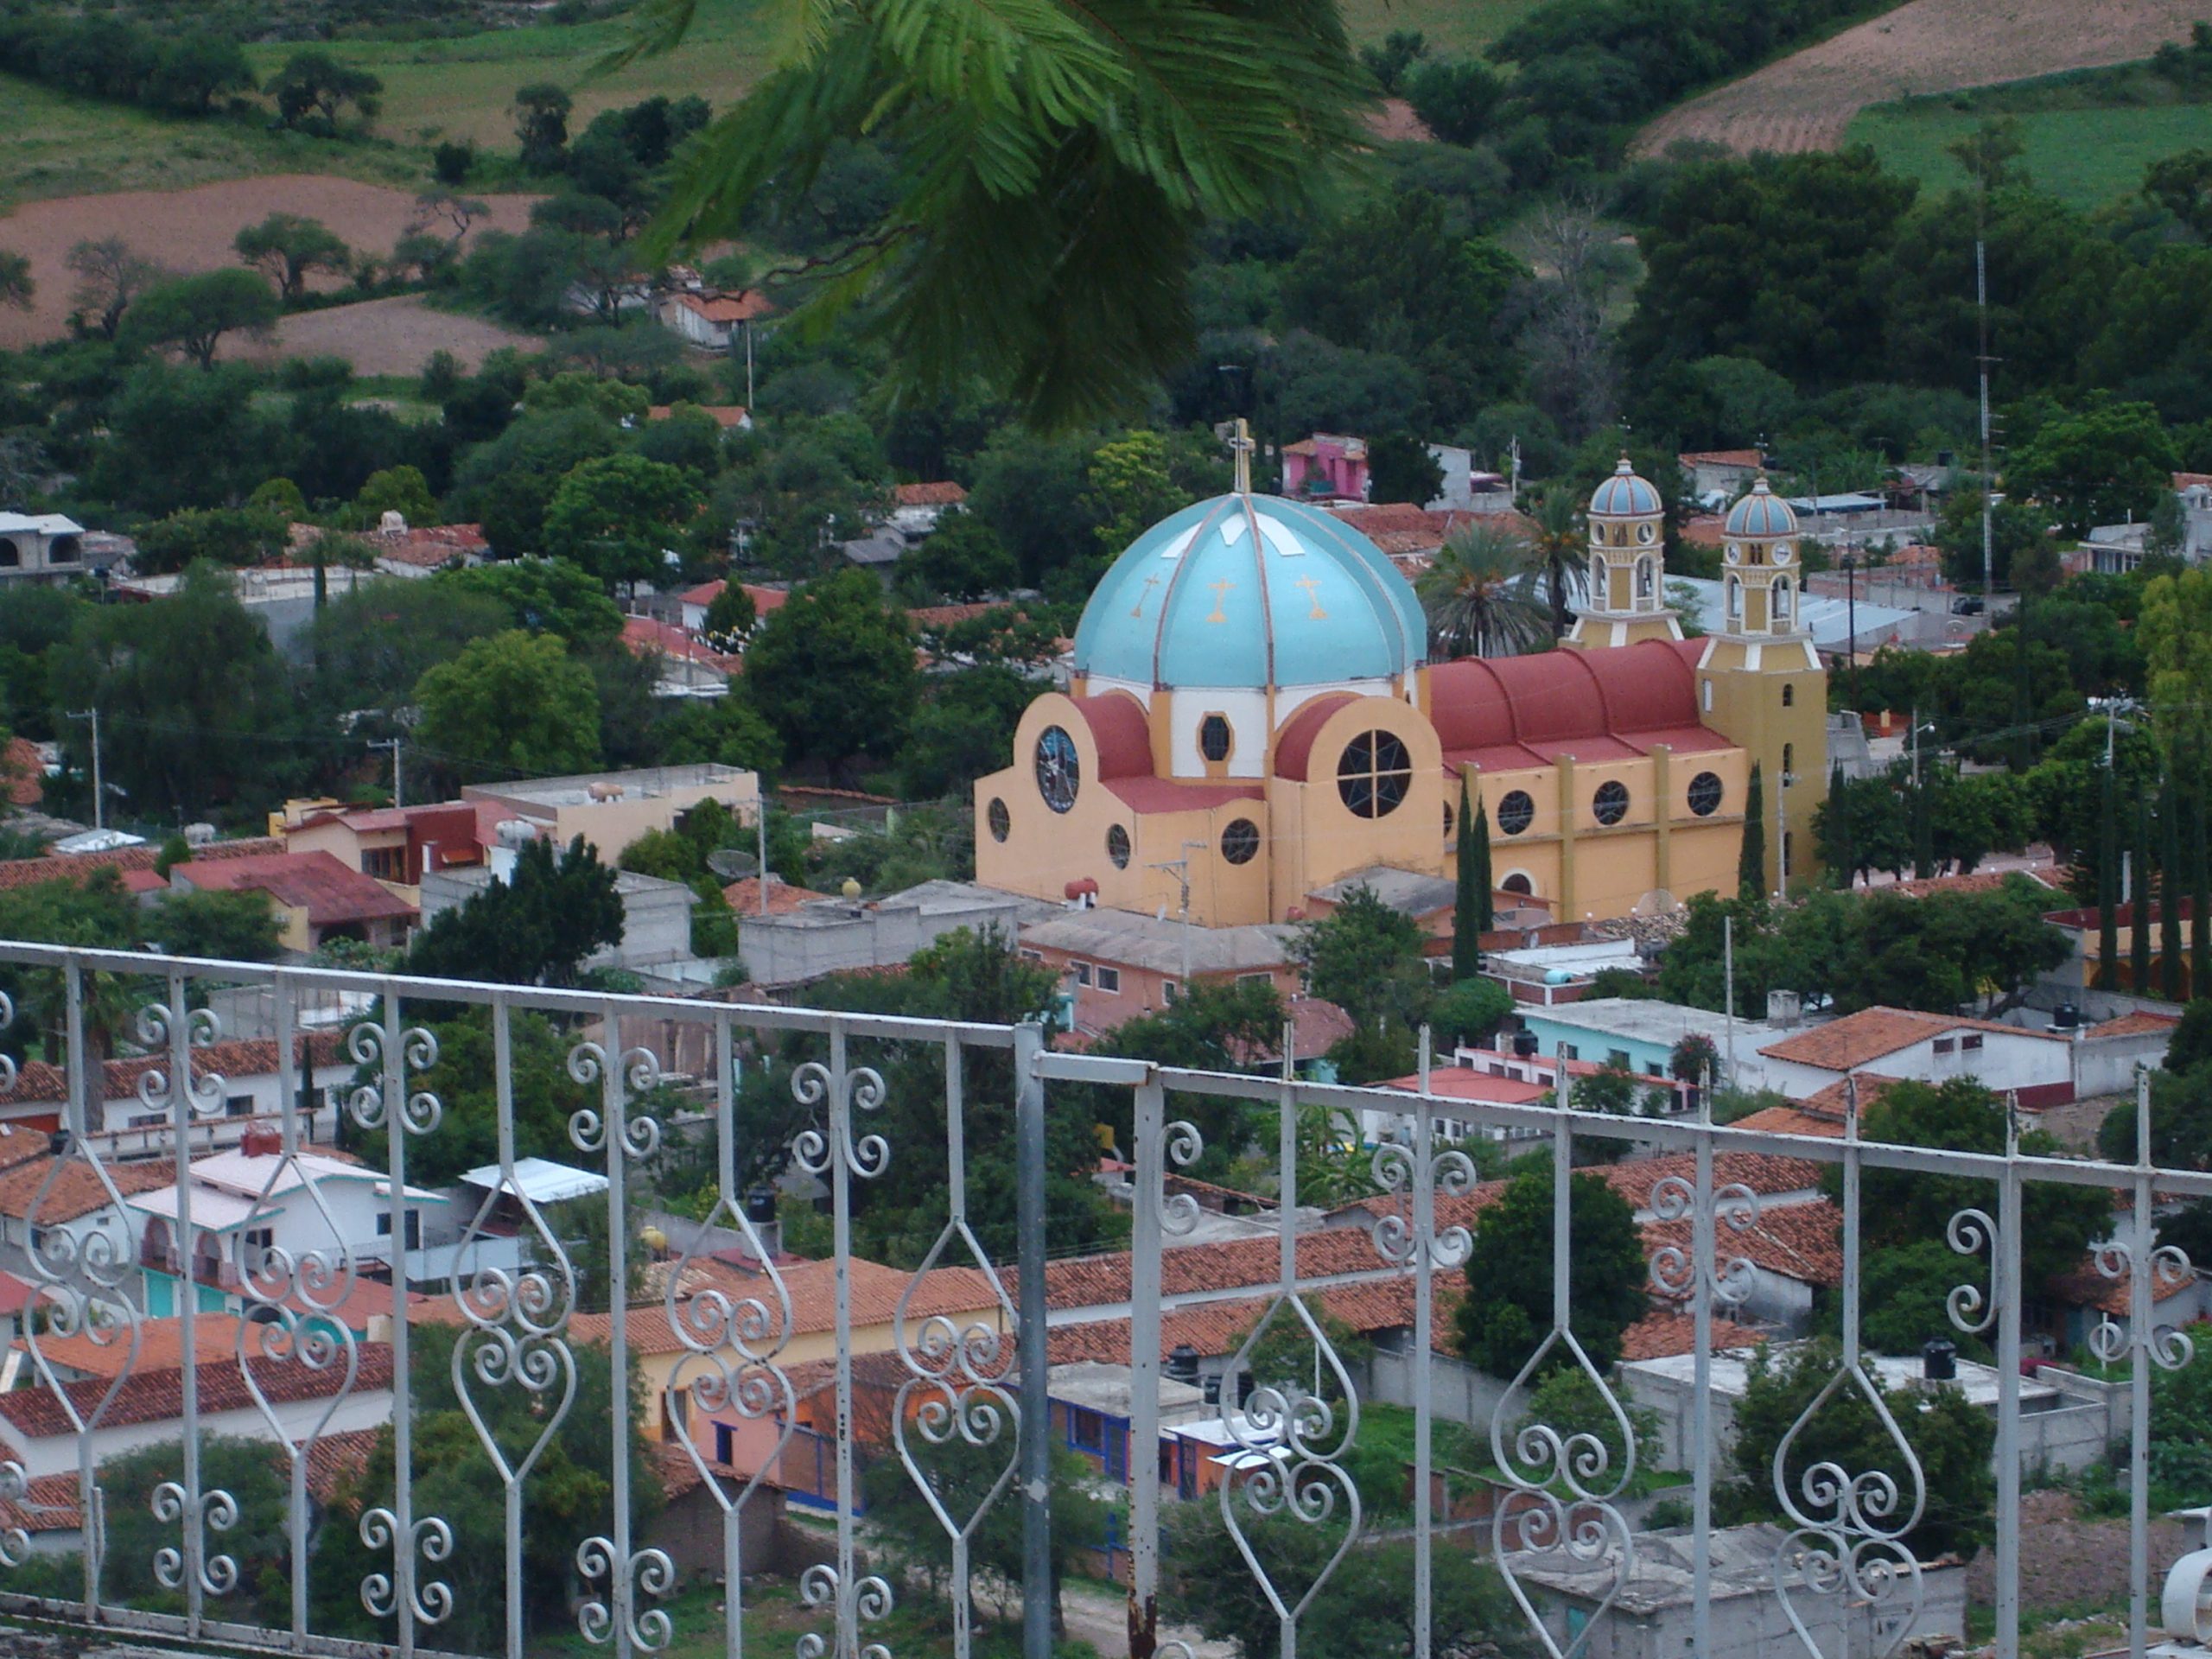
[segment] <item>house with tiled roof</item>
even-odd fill
[[[728,353],[739,328],[747,329],[777,309],[765,294],[756,289],[732,291],[703,289],[668,293],[658,302],[658,315],[662,323],[690,344],[716,353]]]
[[[716,649],[679,626],[650,617],[632,614],[623,619],[623,645],[632,655],[655,664],[659,673],[656,693],[660,697],[711,698],[727,695],[730,677],[741,671],[741,657]]]
[[[303,1441],[310,1433],[340,1434],[390,1422],[393,1408],[391,1350],[383,1343],[359,1344],[355,1367],[309,1365],[298,1358],[206,1357],[195,1366],[195,1398],[200,1436],[274,1440]],[[75,1472],[86,1437],[95,1465],[149,1445],[175,1442],[181,1437],[185,1401],[185,1373],[181,1367],[135,1370],[117,1380],[100,1376],[0,1393],[0,1454],[18,1462],[31,1478]],[[264,1402],[277,1421],[273,1429],[264,1410]]]
[[[179,892],[256,891],[266,894],[278,918],[280,943],[289,950],[314,952],[333,939],[351,939],[385,950],[402,944],[419,913],[416,906],[397,897],[376,880],[346,866],[328,851],[316,850],[222,860],[196,859],[171,867],[170,887]]]
[[[49,1154],[45,1134],[18,1130],[0,1140],[0,1155],[16,1158],[0,1170],[0,1257],[20,1271],[29,1271],[29,1253],[55,1233],[67,1236],[73,1257],[79,1259],[96,1235],[120,1260],[129,1260],[137,1248],[137,1229],[127,1206],[130,1198],[175,1180],[172,1160],[124,1161],[93,1159],[80,1150],[63,1158]]]
[[[141,844],[92,853],[69,855],[51,853],[37,858],[0,861],[0,890],[12,890],[53,881],[68,881],[80,885],[102,870],[114,870],[120,879],[138,872],[152,872],[159,855],[159,848]],[[214,842],[193,849],[195,861],[256,857],[283,851],[283,842],[270,838],[254,838],[229,842]]]
[[[1733,1304],[1738,1317],[1801,1335],[1809,1327],[1817,1294],[1840,1288],[1843,1280],[1841,1212],[1824,1196],[1799,1205],[1763,1209],[1749,1227],[1739,1229],[1727,1223],[1716,1228],[1716,1247],[1726,1270],[1741,1262],[1741,1272],[1730,1272],[1745,1294]],[[1679,1251],[1687,1260],[1692,1240],[1692,1223],[1687,1218],[1650,1221],[1643,1226],[1643,1237],[1647,1256],[1656,1258],[1661,1251]]]
[[[1677,458],[1679,466],[1689,480],[1691,493],[1702,505],[1725,506],[1741,494],[1764,471],[1764,458],[1758,448],[1738,448],[1681,453]]]
[[[912,540],[924,537],[933,532],[945,512],[961,507],[968,497],[964,487],[954,480],[940,480],[894,485],[890,523]]]
[[[1796,1097],[1815,1094],[1860,1069],[1878,1067],[1884,1074],[1936,1084],[1952,1077],[1971,1077],[1994,1090],[2015,1092],[2022,1106],[2035,1109],[2063,1103],[2075,1097],[2073,1046],[2061,1034],[1990,1020],[1888,1007],[1875,1007],[1799,1028],[1758,1049],[1768,1084]]]
[[[304,1139],[327,1142],[334,1132],[342,1090],[354,1067],[338,1033],[323,1031],[296,1039],[294,1095],[288,1102],[278,1070],[279,1050],[271,1039],[228,1039],[189,1049],[192,1076],[202,1091],[220,1094],[221,1114],[194,1119],[191,1144],[208,1149],[235,1144],[254,1128],[273,1128],[287,1107],[295,1114]],[[101,1105],[92,1116],[103,1125],[89,1137],[92,1149],[109,1161],[153,1156],[173,1149],[176,1112],[163,1096],[149,1107],[137,1091],[148,1072],[168,1073],[170,1058],[162,1054],[111,1058],[102,1067]],[[11,1131],[46,1135],[58,1131],[67,1119],[70,1081],[66,1067],[30,1059],[19,1065],[11,1087],[0,1091],[0,1125]]]

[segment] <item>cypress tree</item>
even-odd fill
[[[2158,809],[2161,832],[2159,890],[2160,910],[2161,993],[2169,1001],[2183,1001],[2183,969],[2181,932],[2181,886],[2183,874],[2178,803],[2172,767],[2170,763],[2163,778]]]
[[[2099,988],[2116,989],[2119,957],[2117,913],[2120,855],[2117,824],[2116,791],[2113,769],[2107,766],[2103,776],[2099,847],[2098,894],[2100,931],[2100,956],[2095,983]]]
[[[1738,868],[1738,897],[1744,903],[1763,904],[1767,895],[1762,766],[1755,762],[1750,773]]]
[[[1453,976],[1456,981],[1474,976],[1481,968],[1480,937],[1494,922],[1491,847],[1486,808],[1477,803],[1471,812],[1469,785],[1463,772],[1457,823],[1457,864],[1452,950]]]
[[[2190,993],[2192,997],[2212,994],[2212,928],[2208,928],[2207,918],[2212,915],[2212,857],[2208,857],[2208,810],[2201,759],[2197,786],[2191,791],[2194,804],[2190,861],[2191,884],[2191,956]]]
[[[1933,762],[1912,785],[1910,819],[1912,835],[1914,873],[1916,879],[1929,879],[1937,874],[1934,847],[1931,801],[1934,791]]]
[[[2150,804],[2146,796],[2139,798],[2135,818],[2130,893],[2131,919],[2131,993],[2140,995],[2151,995],[2152,832]]]
[[[1824,855],[1839,886],[1848,891],[1854,884],[1857,857],[1852,843],[1852,827],[1847,794],[1847,782],[1839,760],[1832,766],[1826,805],[1826,822],[1828,831]]]

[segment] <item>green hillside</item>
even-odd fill
[[[2212,146],[2212,104],[2120,108],[2062,108],[2012,115],[2025,148],[2020,162],[2036,184],[2076,207],[2094,207],[2139,190],[2148,163],[2181,149]],[[1887,169],[1920,179],[1927,190],[1943,191],[1965,185],[1966,175],[1944,147],[1973,132],[1989,116],[1925,105],[1905,108],[1889,106],[1868,111],[1852,124],[1847,141],[1872,145]]]

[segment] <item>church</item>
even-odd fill
[[[1175,916],[1210,927],[1300,919],[1317,889],[1383,868],[1452,878],[1461,779],[1487,810],[1499,902],[1533,902],[1562,922],[1658,912],[1703,890],[1734,891],[1752,766],[1761,768],[1770,880],[1810,867],[1813,812],[1826,791],[1826,674],[1798,618],[1797,521],[1761,478],[1726,517],[1724,630],[1688,639],[1664,601],[1663,500],[1624,458],[1590,500],[1587,601],[1557,650],[1519,657],[1429,661],[1427,622],[1410,582],[1372,542],[1319,507],[1242,488],[1182,510],[1140,536],[1105,574],[1079,621],[1069,690],[1039,696],[1019,722],[1012,765],[976,784],[977,880],[1004,891]]]

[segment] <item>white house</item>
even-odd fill
[[[86,1155],[57,1158],[45,1153],[46,1137],[18,1131],[0,1144],[0,1159],[28,1153],[0,1171],[0,1257],[18,1268],[28,1262],[30,1251],[54,1231],[67,1235],[79,1256],[88,1240],[99,1235],[124,1260],[136,1247],[137,1228],[124,1207],[132,1197],[174,1180],[174,1166],[165,1160],[116,1162],[102,1160],[98,1170]]]
[[[0,580],[48,582],[65,580],[80,574],[85,570],[84,527],[60,514],[31,515],[0,511]]]
[[[909,540],[923,538],[933,531],[945,511],[963,505],[968,494],[963,487],[953,480],[894,485],[893,493],[894,503],[890,523]]]
[[[1805,1098],[1853,1073],[1872,1070],[1885,1077],[1939,1084],[1953,1077],[1969,1077],[1996,1091],[2017,1091],[2020,1105],[2033,1109],[2063,1103],[2075,1097],[2073,1045],[2062,1035],[1982,1020],[1877,1007],[1800,1029],[1758,1049],[1767,1084],[1794,1098]]]
[[[275,1440],[277,1429],[295,1444],[315,1433],[327,1436],[388,1423],[393,1409],[391,1354],[385,1343],[360,1344],[350,1388],[342,1365],[315,1369],[295,1361],[251,1358],[251,1376],[277,1420],[274,1429],[254,1397],[235,1351],[201,1357],[196,1368],[200,1435]],[[95,1465],[148,1445],[180,1440],[185,1389],[181,1367],[136,1370],[119,1384],[103,1376],[67,1383],[59,1390],[38,1385],[0,1394],[0,1455],[14,1459],[31,1478],[74,1472],[79,1467],[80,1440],[75,1421],[92,1421],[89,1448]]]
[[[738,293],[682,291],[665,296],[659,305],[660,321],[690,344],[717,353],[728,352],[734,332],[772,313],[775,308],[762,292],[748,289]]]
[[[302,1152],[288,1162],[275,1135],[265,1132],[248,1137],[238,1148],[213,1154],[193,1163],[188,1187],[172,1181],[141,1192],[126,1200],[142,1225],[138,1255],[147,1312],[159,1318],[177,1312],[179,1281],[188,1274],[197,1287],[197,1306],[203,1312],[238,1311],[245,1300],[244,1275],[269,1248],[280,1249],[297,1259],[310,1252],[352,1251],[357,1262],[390,1260],[392,1224],[390,1182],[381,1171],[317,1153]],[[407,1190],[405,1249],[416,1249],[423,1243],[424,1211],[443,1208],[442,1193],[411,1187]],[[194,1239],[188,1262],[179,1249],[179,1237],[187,1215]]]

